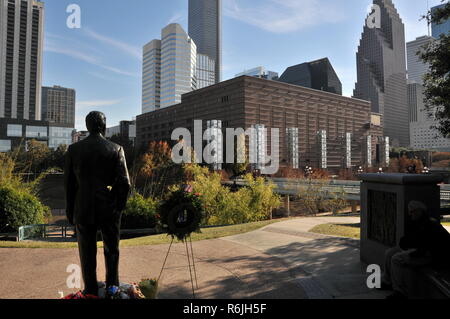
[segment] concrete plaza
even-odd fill
[[[207,240],[193,243],[198,281],[197,298],[252,298],[275,299],[279,298],[294,299],[341,298],[384,298],[386,293],[368,289],[366,283],[367,276],[366,267],[359,262],[359,241],[310,233],[310,229],[317,225],[327,223],[359,223],[359,217],[318,217],[294,219],[273,224],[259,230],[248,233],[212,240]],[[75,291],[67,288],[66,281],[70,274],[65,271],[69,264],[79,264],[78,249],[22,249],[2,248],[0,252],[0,298],[41,298],[56,299]],[[169,245],[156,245],[152,246],[122,247],[120,270],[122,282],[137,282],[144,278],[158,277]],[[159,298],[192,298],[192,291],[185,245],[180,243],[173,246],[160,282]],[[104,262],[101,249],[98,251],[98,265],[99,281],[104,279]]]

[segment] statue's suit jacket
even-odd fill
[[[124,152],[122,147],[105,139],[101,134],[94,134],[81,141],[70,146],[66,154],[64,175],[67,207],[66,208],[66,214],[68,219],[72,224],[89,225],[100,225],[107,223],[115,222],[120,216],[121,211],[125,208],[130,188],[130,182]]]

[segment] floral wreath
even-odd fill
[[[200,198],[201,195],[197,193],[195,194],[192,193],[192,187],[188,186],[185,190],[179,190],[171,193],[168,199],[163,204],[160,209],[160,222],[164,230],[166,230],[167,234],[181,241],[183,241],[190,236],[192,232],[200,232],[200,225],[204,215],[202,205]]]

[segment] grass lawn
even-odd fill
[[[327,235],[360,239],[360,223],[356,224],[324,224],[316,226],[310,230],[310,232],[322,234]]]
[[[240,234],[256,230],[268,225],[278,222],[283,221],[288,219],[276,219],[278,220],[273,220],[237,225],[213,228],[203,228],[201,233],[196,233],[192,234],[192,240],[196,241],[219,238],[234,235]],[[23,242],[12,242],[0,241],[0,248],[48,248],[52,249],[57,248],[77,248],[77,244],[74,242],[64,242],[66,243],[54,242],[31,241]],[[156,235],[125,240],[121,240],[120,247],[166,244],[170,243],[171,238],[164,234]],[[97,243],[98,247],[103,247],[102,241]]]

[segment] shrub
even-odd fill
[[[247,186],[234,193],[228,188],[221,185],[221,176],[217,173],[210,173],[207,168],[203,168],[197,165],[191,165],[186,168],[192,177],[191,186],[192,184],[195,193],[201,194],[201,198],[205,211],[205,221],[207,225],[231,225],[266,220],[270,218],[272,210],[280,206],[280,197],[274,193],[272,184],[266,184],[263,178],[253,178],[251,174],[245,176]]]
[[[261,177],[254,178],[251,174],[247,174],[244,178],[248,185],[248,187],[240,190],[236,193],[249,193],[250,196],[246,205],[247,208],[245,218],[246,222],[254,222],[264,220],[271,218],[272,209],[278,208],[281,204],[280,196],[273,192],[275,185],[271,183],[266,184],[265,178]],[[239,198],[237,202],[241,202]]]
[[[19,227],[23,226],[47,223],[50,217],[50,212],[49,208],[41,204],[38,198],[24,190],[20,190],[5,186],[0,186],[0,232],[11,232],[18,231]]]
[[[325,189],[329,184],[329,180],[315,180],[315,181],[305,186],[299,187],[298,198],[300,203],[305,214],[310,215],[315,215],[321,212],[330,211],[336,214],[340,210],[348,206],[348,203],[345,198],[345,192],[341,187],[337,192],[331,193]]]
[[[152,198],[144,198],[141,194],[136,193],[129,198],[125,210],[123,211],[121,225],[122,229],[138,229],[151,228],[156,225],[156,214],[158,207],[158,202]]]

